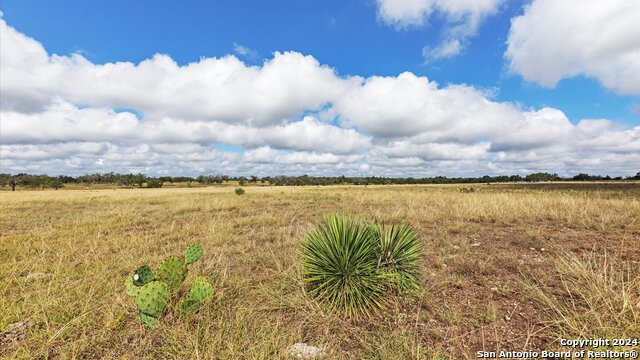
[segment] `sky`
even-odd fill
[[[392,176],[472,176],[553,172],[565,176],[585,173],[626,177],[640,171],[640,2],[636,0],[440,0],[244,1],[222,2],[186,1],[59,1],[3,0],[0,12],[0,171],[76,175],[98,172],[141,172],[151,175],[195,176],[201,174],[253,175]]]

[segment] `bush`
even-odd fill
[[[246,192],[245,191],[243,188],[239,187],[235,189],[235,194],[238,195],[242,195]]]
[[[406,225],[398,225],[390,227],[383,227],[376,225],[368,225],[352,217],[344,215],[329,215],[314,228],[307,233],[303,248],[304,279],[311,295],[331,308],[350,316],[358,317],[362,315],[370,316],[372,312],[377,312],[388,304],[392,292],[399,292],[418,289],[418,263],[421,251],[415,231]]]
[[[146,187],[149,188],[160,188],[163,186],[163,182],[161,180],[157,179],[149,179],[147,182]]]

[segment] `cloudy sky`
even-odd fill
[[[444,0],[238,1],[210,4],[203,2],[112,1],[102,2],[4,0],[0,8],[0,171],[77,175],[95,172],[142,172],[152,175],[195,175],[202,174],[257,175],[472,176],[547,171],[569,176],[583,171],[593,174],[630,175],[640,171],[640,0]]]

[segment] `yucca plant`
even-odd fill
[[[328,215],[315,228],[308,232],[303,248],[304,268],[304,280],[308,286],[310,294],[329,306],[350,316],[368,315],[384,306],[384,294],[386,287],[385,278],[378,272],[378,259],[374,256],[375,240],[374,235],[370,228],[352,217],[344,215]]]
[[[372,231],[377,241],[376,253],[378,260],[378,267],[382,273],[387,274],[392,285],[398,292],[407,291],[416,291],[419,287],[419,283],[418,274],[422,248],[418,240],[417,232],[411,227],[405,224],[398,224],[389,226],[372,225]]]
[[[351,216],[336,214],[326,216],[319,224],[307,233],[303,248],[304,280],[311,295],[331,308],[353,317],[369,316],[385,307],[389,301],[390,290],[400,291],[417,289],[418,285],[417,274],[420,249],[415,231],[406,225],[393,226],[388,228],[375,225],[369,225]]]

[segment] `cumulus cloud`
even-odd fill
[[[475,32],[480,22],[487,16],[494,13],[503,0],[394,0],[377,0],[378,8],[378,15],[385,23],[402,28],[413,26],[424,26],[429,17],[436,13],[440,13],[457,26],[453,31],[462,33]]]
[[[487,136],[502,132],[504,128],[523,115],[516,107],[508,103],[499,103],[488,100],[486,93],[472,87],[463,85],[451,85],[443,87],[425,77],[419,77],[409,72],[405,72],[396,77],[370,77],[361,86],[335,102],[333,111],[339,113],[345,123],[377,137],[396,137],[420,135],[423,141],[453,140],[470,143],[483,136]]]
[[[302,150],[315,150],[328,151],[338,154],[344,154],[363,151],[371,147],[371,139],[367,136],[350,129],[341,128],[321,122],[309,115],[300,121],[258,128],[240,124],[230,124],[222,122],[188,121],[166,118],[144,121],[131,112],[119,112],[106,108],[79,108],[67,102],[59,101],[45,111],[36,114],[11,111],[2,112],[0,139],[3,144],[28,144],[85,141],[97,142],[104,141],[115,141],[130,144],[151,142],[176,143],[192,142],[201,144],[222,143],[244,147],[252,147],[269,145],[275,148]]]
[[[584,1],[580,0],[534,0],[530,5],[526,6],[523,15],[513,18],[507,42],[508,46],[505,54],[510,70],[521,75],[528,81],[536,82],[545,87],[554,87],[562,79],[581,75],[597,79],[606,88],[622,94],[640,94],[640,2],[633,0]]]
[[[444,40],[436,47],[425,46],[422,51],[426,61],[440,60],[456,56],[461,52],[468,39],[476,34],[480,25],[485,18],[496,13],[504,0],[381,0],[377,0],[378,10],[378,17],[385,23],[399,29],[424,26],[431,17],[440,16],[444,17],[446,23],[443,33]]]
[[[241,122],[252,125],[262,125],[279,123],[306,110],[319,109],[358,83],[359,79],[339,78],[333,69],[321,65],[312,57],[293,52],[275,53],[273,57],[261,66],[248,66],[231,54],[221,58],[207,58],[182,66],[166,55],[158,54],[137,64],[123,62],[95,65],[79,54],[68,56],[49,56],[38,42],[19,33],[1,20],[0,25],[0,39],[2,91],[3,96],[2,109],[12,109],[24,112],[34,112],[42,110],[59,96],[77,104],[122,108],[131,108],[158,117],[163,116],[210,121]]]
[[[155,175],[194,175],[205,173],[272,175],[276,174],[414,176],[451,175],[462,176],[539,171],[629,174],[631,165],[640,163],[640,126],[629,127],[607,119],[583,119],[574,125],[559,108],[525,109],[512,103],[495,101],[489,91],[466,85],[441,85],[425,77],[406,72],[395,76],[343,76],[311,56],[293,52],[276,53],[259,66],[250,66],[233,56],[206,59],[180,66],[169,55],[156,55],[137,64],[125,62],[94,64],[80,55],[50,55],[39,42],[18,32],[0,19],[1,52],[0,71],[0,169],[4,172],[60,173],[77,174],[98,171],[143,172]]]

